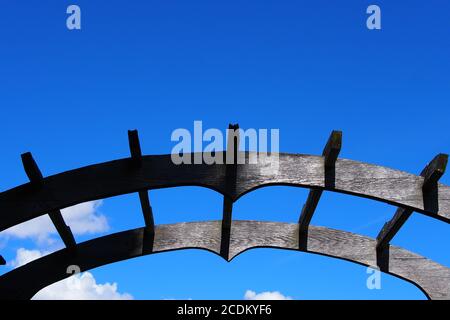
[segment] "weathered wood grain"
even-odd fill
[[[389,266],[386,272],[406,280],[416,285],[431,299],[450,299],[450,269],[399,247],[390,246]],[[368,266],[377,267],[376,246],[376,240],[371,238],[351,233],[323,227],[310,226],[305,251],[338,258]],[[251,248],[260,247],[269,247],[291,249],[298,249],[298,231],[296,224],[261,222],[233,221],[232,241],[231,245],[233,249],[230,253],[231,258]]]
[[[130,158],[80,168],[44,178],[42,187],[36,190],[28,183],[0,193],[0,231],[43,214],[84,202],[145,190],[178,186],[203,186],[217,191],[229,197],[234,201],[245,194],[259,187],[274,185],[285,185],[334,191],[372,199],[388,203],[400,207],[408,208],[446,222],[450,222],[450,187],[439,183],[436,187],[435,197],[424,199],[422,189],[423,177],[384,167],[345,159],[336,159],[334,186],[327,186],[324,171],[324,158],[319,156],[280,153],[278,165],[274,166],[275,158],[260,156],[257,164],[238,165],[235,190],[227,190],[225,165],[174,165],[169,155],[142,156],[142,165],[137,169],[130,164]],[[244,156],[250,156],[247,151]]]
[[[68,277],[67,266],[77,265],[84,271],[119,261],[149,254],[181,249],[194,248],[203,249],[220,255],[221,231],[221,221],[207,221],[156,226],[154,241],[149,240],[144,228],[135,229],[106,236],[78,244],[76,255],[68,254],[67,249],[56,252],[22,266],[0,277],[0,299],[29,299],[41,289],[53,283]],[[429,299],[450,299],[450,269],[420,256],[395,246],[391,246],[390,252],[388,273],[413,283],[425,293]],[[232,221],[229,260],[246,251],[253,248],[274,248],[298,250],[301,245],[299,241],[298,224],[250,221]],[[363,265],[376,267],[376,240],[351,233],[322,227],[310,226],[305,251],[351,261]]]

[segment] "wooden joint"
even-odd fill
[[[383,226],[377,237],[377,249],[378,253],[387,250],[390,242],[398,232],[414,211],[410,209],[398,208],[392,219]],[[422,185],[424,200],[430,197],[428,196],[436,186],[438,181],[444,173],[448,162],[448,155],[444,154],[438,154],[422,171],[420,175],[424,178],[423,185]]]
[[[390,242],[411,215],[413,211],[409,209],[398,208],[392,219],[384,224],[384,225],[377,237],[377,249],[382,250],[386,249],[389,245]]]
[[[64,243],[67,248],[72,249],[76,247],[76,242],[69,226],[67,226],[63,218],[60,210],[55,210],[50,212],[49,211],[49,216],[56,229]],[[31,184],[38,187],[42,186],[44,178],[38,166],[31,153],[28,152],[21,155],[21,157],[24,169],[29,179]]]
[[[325,180],[325,186],[328,187],[334,186],[334,180],[335,176],[334,167],[342,146],[342,131],[333,130],[323,150],[322,155],[324,158],[324,164],[325,170],[324,174]],[[324,190],[320,189],[310,189],[307,199],[302,209],[299,219],[299,242],[307,240],[307,231],[322,194]],[[301,243],[299,247],[302,247]]]
[[[153,236],[155,230],[153,213],[152,208],[150,204],[149,195],[147,190],[143,190],[138,192],[142,211],[145,223],[145,231],[149,234]],[[132,167],[136,168],[140,168],[142,165],[142,152],[139,139],[138,130],[128,130],[128,136]]]
[[[232,167],[237,165],[238,163],[238,158],[240,138],[240,134],[239,125],[237,124],[229,124],[227,132],[227,146],[225,154],[225,158],[224,160],[227,167]]]

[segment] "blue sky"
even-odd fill
[[[437,153],[450,153],[450,116],[450,3],[442,1],[255,1],[60,1],[42,0],[38,2],[4,1],[0,4],[0,142],[2,175],[0,190],[6,190],[27,181],[20,159],[20,153],[31,151],[45,176],[82,166],[128,156],[127,129],[138,129],[144,154],[169,154],[174,144],[169,138],[176,128],[193,129],[193,120],[202,120],[205,128],[225,129],[229,123],[239,123],[242,128],[278,128],[280,132],[280,150],[286,152],[320,154],[332,129],[342,130],[344,135],[341,157],[378,164],[418,174]],[[91,271],[98,284],[117,282],[119,291],[128,293],[137,299],[242,299],[246,291],[278,291],[295,299],[389,299],[393,298],[424,299],[424,295],[413,285],[383,274],[381,290],[368,290],[366,268],[342,261],[304,253],[265,249],[258,249],[242,254],[229,264],[207,252],[191,250],[149,256],[110,265]],[[313,219],[313,224],[356,232],[373,237],[394,212],[394,207],[369,200],[325,192]],[[149,192],[157,224],[221,218],[222,197],[210,190],[184,187]],[[296,222],[308,190],[271,186],[246,195],[235,204],[233,218]],[[392,242],[450,267],[448,247],[450,236],[448,225],[415,213]],[[94,216],[108,219],[95,233],[76,235],[78,241],[143,225],[137,194],[103,200],[95,209]],[[15,260],[18,248],[43,251],[48,247],[44,239],[3,236],[0,240],[1,254],[9,261]],[[82,12],[82,30],[69,31],[66,27],[66,7],[71,4],[79,5]],[[382,14],[382,30],[368,30],[366,9],[369,4],[379,4]],[[448,173],[440,182],[450,184]],[[10,270],[9,266],[0,268],[0,273]]]

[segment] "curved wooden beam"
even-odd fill
[[[154,237],[146,232],[146,228],[140,228],[105,236],[78,244],[76,254],[72,254],[66,248],[41,258],[16,269],[0,277],[0,299],[29,299],[41,289],[71,275],[67,271],[70,266],[76,265],[83,271],[119,261],[150,254],[181,249],[195,248],[207,250],[220,256],[221,232],[221,221],[182,223],[156,226]],[[254,248],[275,248],[297,250],[302,246],[303,251],[337,258],[368,266],[377,266],[376,240],[363,236],[322,227],[310,226],[306,244],[300,244],[298,239],[298,224],[250,221],[232,221],[228,262],[244,251]],[[450,299],[450,269],[411,252],[395,246],[391,246],[388,266],[385,272],[413,283],[424,292],[427,297],[433,299]]]
[[[209,165],[205,164],[191,165],[174,165],[170,155],[142,156],[140,165],[136,167],[133,157],[89,166],[46,177],[42,181],[42,186],[37,190],[28,183],[0,193],[0,231],[43,214],[68,207],[83,202],[146,190],[179,186],[203,186],[217,191],[235,201],[245,194],[260,187],[272,185],[285,185],[333,191],[373,199],[419,212],[448,223],[450,222],[450,187],[439,183],[433,192],[424,197],[422,187],[424,178],[416,175],[380,166],[344,159],[337,159],[332,178],[326,175],[324,157],[307,155],[280,153],[279,158],[260,155],[257,164],[239,164],[237,168],[235,188],[230,188],[226,181],[226,165]],[[251,153],[244,152],[247,159]]]

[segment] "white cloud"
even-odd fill
[[[244,298],[246,300],[291,300],[294,298],[287,296],[285,296],[278,291],[274,291],[270,292],[269,291],[265,292],[257,293],[253,291],[249,290],[248,289],[245,293]]]
[[[128,293],[119,293],[117,283],[112,283],[97,284],[93,275],[89,272],[83,272],[85,273],[75,275],[46,287],[37,293],[32,299],[37,300],[130,300],[134,298]]]
[[[28,250],[24,248],[19,248],[16,253],[16,258],[7,264],[11,266],[11,267],[16,268],[26,264],[43,256],[47,254],[47,252],[43,252],[38,250]]]
[[[111,283],[97,284],[96,280],[92,274],[88,272],[83,272],[85,273],[78,274],[53,284],[39,291],[33,298],[39,300],[129,300],[134,298],[129,293],[119,293],[117,283]],[[37,250],[28,250],[24,248],[17,249],[17,251],[15,259],[8,264],[14,267],[18,267],[41,257],[47,253]]]
[[[102,205],[102,201],[91,201],[60,210],[67,225],[69,225],[72,231],[75,235],[90,234],[103,232],[109,229],[109,226],[106,217],[98,212],[98,208]],[[57,232],[48,215],[44,215],[31,220],[10,228],[1,233],[2,236],[11,237],[22,239],[30,238],[37,241],[40,244],[52,244],[56,241],[52,236],[56,234]]]
[[[75,234],[90,234],[103,232],[108,230],[109,226],[106,217],[98,212],[98,208],[102,205],[102,200],[92,201],[84,203],[71,207],[61,210],[66,222],[71,228],[72,232]]]

